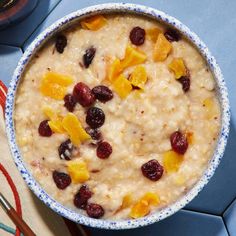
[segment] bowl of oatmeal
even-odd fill
[[[6,110],[6,124],[8,137],[14,161],[26,182],[36,196],[57,213],[74,221],[89,226],[110,229],[123,229],[139,227],[159,221],[173,214],[192,200],[211,178],[223,155],[229,131],[229,104],[226,86],[219,67],[203,42],[184,25],[174,18],[154,9],[134,4],[103,4],[80,10],[63,17],[40,34],[24,53],[16,69],[8,91]]]

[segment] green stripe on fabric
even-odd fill
[[[1,229],[13,235],[15,235],[15,229],[12,229],[12,228],[1,223],[0,224],[0,229]]]

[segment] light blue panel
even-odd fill
[[[36,8],[28,17],[19,23],[15,25],[11,26],[1,31],[0,32],[0,44],[4,44],[18,46],[20,47],[25,41],[33,32],[45,18],[49,13],[56,5],[61,0],[39,0],[38,6]]]
[[[236,19],[235,15],[236,1],[214,0],[204,0],[200,1],[188,0],[158,0],[139,0],[131,1],[122,2],[129,2],[143,4],[162,10],[180,20],[198,34],[207,45],[219,63],[222,70],[229,89],[229,94],[231,103],[232,117],[230,139],[222,162],[217,170],[215,175],[210,182],[196,199],[187,206],[187,208],[210,212],[216,214],[221,214],[225,208],[236,196],[236,158],[233,158],[236,152],[236,130],[236,85],[235,72],[236,58],[235,54],[236,50],[235,34],[236,30]],[[67,0],[62,0],[58,5],[31,37],[24,46],[26,48],[29,44],[40,32],[51,24],[56,20],[73,11],[92,5],[108,2],[118,2],[113,0],[99,0],[83,1],[71,0],[69,5]]]
[[[20,48],[12,47],[8,46],[4,46],[0,45],[0,66],[1,64],[0,80],[1,80],[8,86],[14,70],[22,54],[22,52]]]
[[[214,216],[182,210],[178,213],[162,221],[149,226],[137,229],[132,230],[114,231],[107,231],[103,230],[91,229],[92,235],[97,236],[129,236],[133,235],[138,236],[158,236],[156,235],[163,236],[228,236],[225,226],[221,217]]]
[[[225,220],[226,226],[228,230],[228,231],[230,234],[230,236],[236,236],[236,200],[235,200],[226,211],[223,216]]]

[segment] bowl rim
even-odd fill
[[[61,18],[41,32],[27,49],[21,58],[14,73],[8,89],[5,112],[6,126],[6,130],[10,148],[13,159],[24,180],[37,197],[53,210],[62,216],[67,218],[75,222],[92,227],[107,229],[126,229],[135,228],[148,225],[161,220],[173,214],[182,208],[192,200],[202,189],[213,175],[223,156],[229,133],[230,119],[230,109],[227,88],[221,71],[215,59],[211,54],[206,46],[195,33],[177,19],[161,11],[147,6],[127,3],[107,3],[103,4],[95,5],[75,11]],[[183,196],[175,202],[168,206],[143,218],[123,220],[116,220],[94,219],[90,218],[62,205],[47,194],[45,190],[38,183],[27,169],[21,156],[15,137],[14,120],[13,116],[14,112],[15,97],[18,84],[25,67],[35,52],[45,40],[49,38],[64,26],[71,22],[80,18],[94,14],[105,13],[111,13],[114,12],[123,12],[140,14],[153,18],[158,21],[166,23],[175,28],[176,28],[196,46],[208,64],[215,78],[218,88],[218,94],[221,105],[221,128],[217,144],[212,158],[209,162],[208,167],[202,176],[194,186]]]

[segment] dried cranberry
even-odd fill
[[[48,120],[46,120],[42,121],[39,125],[38,130],[39,135],[45,137],[50,137],[52,135],[52,131],[48,123]]]
[[[69,175],[65,173],[56,171],[53,171],[53,179],[55,183],[58,188],[63,190],[64,189],[70,185],[71,183],[71,179]]]
[[[178,153],[183,155],[186,151],[188,147],[188,142],[186,136],[179,131],[174,132],[170,137],[170,139],[171,145],[173,150]]]
[[[85,84],[82,82],[80,82],[76,84],[73,91],[73,95],[75,99],[78,103],[84,107],[87,107],[92,105],[95,101],[95,97],[92,92],[90,88]]]
[[[91,47],[86,50],[84,55],[83,56],[83,63],[85,67],[86,68],[90,67],[89,66],[92,62],[95,56],[96,50],[94,47]]]
[[[135,27],[131,30],[130,35],[131,36],[129,36],[132,43],[133,44],[137,46],[142,45],[144,43],[145,39],[145,30],[139,27]]]
[[[163,168],[159,163],[157,160],[153,159],[142,165],[141,169],[144,176],[153,181],[157,181],[158,180],[162,177],[164,169]]]
[[[64,52],[64,48],[67,46],[67,38],[63,35],[58,35],[56,39],[56,43],[55,45],[56,49],[59,53],[63,53]]]
[[[67,109],[68,111],[73,112],[76,104],[76,101],[73,95],[71,94],[67,94],[64,98],[64,105]]]
[[[72,152],[74,148],[74,147],[70,140],[69,139],[64,142],[62,143],[61,144],[58,148],[59,157],[64,160],[71,160]]]
[[[182,84],[182,88],[184,92],[185,92],[189,91],[190,87],[191,82],[190,84],[190,78],[187,76],[183,76],[176,81],[180,82]]]
[[[89,203],[86,208],[86,211],[89,217],[93,218],[97,218],[97,219],[102,217],[104,214],[104,210],[102,206],[98,204],[93,203]]]
[[[85,128],[86,132],[90,135],[93,140],[101,140],[102,139],[102,135],[100,131],[97,129],[93,129],[89,127]]]
[[[113,94],[111,90],[107,87],[103,85],[99,85],[101,86],[97,86],[92,89],[92,91],[94,95],[96,98],[97,99],[102,102],[104,103],[112,99],[113,98]]]
[[[180,36],[178,32],[172,29],[168,29],[164,34],[166,38],[169,42],[178,41],[180,40]]]
[[[94,129],[101,127],[104,124],[105,120],[105,115],[103,111],[102,110],[102,109],[96,107],[92,107],[87,110],[86,121],[89,126]]]
[[[78,208],[82,209],[86,209],[87,203],[89,198],[90,199],[92,195],[92,192],[90,191],[88,186],[86,185],[82,185],[79,190],[77,194],[75,195],[74,200],[74,205]]]
[[[97,151],[96,152],[98,157],[102,159],[107,159],[112,153],[112,146],[107,142],[101,142],[97,148]]]

